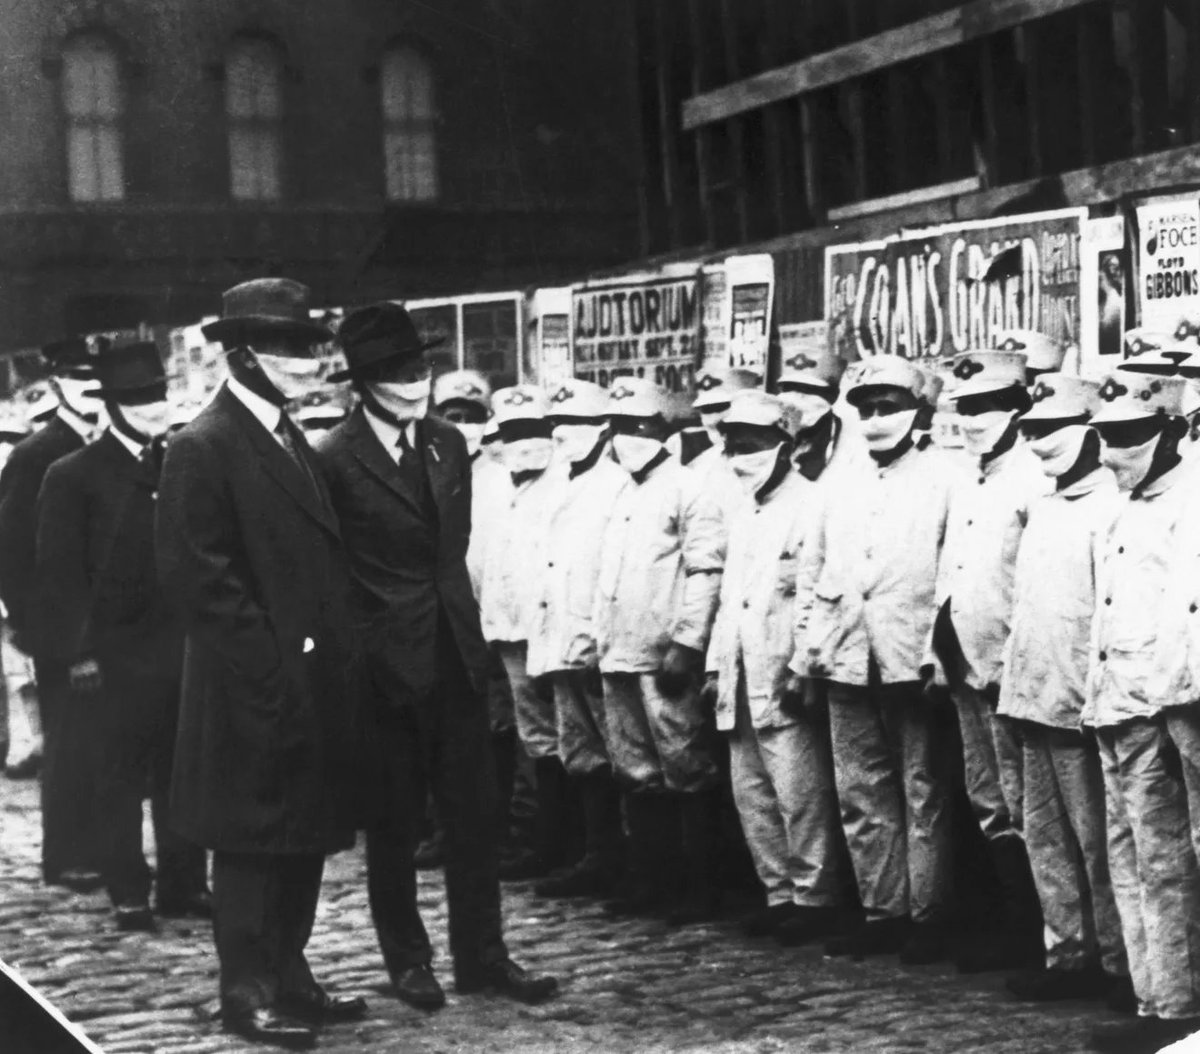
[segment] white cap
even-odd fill
[[[1026,356],[1019,352],[981,350],[967,352],[954,358],[951,372],[960,382],[950,393],[952,398],[956,400],[972,396],[1004,391],[1014,387],[1025,388],[1027,361]]]
[[[609,413],[609,393],[598,384],[575,378],[568,378],[550,388],[548,415],[558,418],[576,418],[583,419],[603,417]]]
[[[1048,372],[1039,376],[1030,391],[1033,406],[1021,419],[1026,420],[1045,420],[1068,419],[1093,415],[1100,407],[1099,382],[1060,372]]]
[[[1026,356],[1026,368],[1042,372],[1061,370],[1067,346],[1038,331],[1026,329],[1009,329],[1000,331],[995,335],[996,351],[1020,352]]]
[[[547,415],[548,400],[543,389],[532,385],[519,385],[497,390],[492,397],[492,410],[497,427],[511,421],[543,420]]]
[[[695,409],[702,411],[714,406],[729,404],[736,393],[745,390],[759,388],[762,382],[761,375],[753,371],[741,368],[720,370],[709,367],[701,369],[696,378],[696,394],[692,404]]]
[[[434,381],[432,391],[432,403],[437,408],[450,401],[465,401],[482,407],[485,411],[489,410],[489,401],[491,394],[491,385],[481,373],[473,370],[458,370],[440,374]]]
[[[615,380],[609,390],[608,415],[613,416],[644,417],[667,416],[672,406],[670,393],[646,378],[630,377],[620,377]]]
[[[846,393],[847,401],[855,405],[867,388],[890,387],[906,390],[919,399],[926,386],[925,372],[908,360],[895,355],[874,355],[861,362],[856,370],[854,379]]]
[[[718,427],[723,430],[732,425],[746,425],[775,428],[792,437],[796,431],[796,411],[792,406],[777,396],[758,390],[749,390],[736,395],[733,399],[729,410]]]
[[[802,348],[794,351],[782,361],[777,386],[798,385],[818,390],[825,389],[832,396],[843,373],[844,364],[834,348],[825,345],[820,348]]]
[[[1181,416],[1186,381],[1180,377],[1158,377],[1136,373],[1122,372],[1108,375],[1097,392],[1102,404],[1092,418],[1092,424],[1111,423],[1145,419],[1162,415]]]

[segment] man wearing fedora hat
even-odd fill
[[[0,477],[0,599],[4,603],[14,644],[33,658],[45,741],[42,783],[42,860],[44,881],[86,892],[102,883],[98,868],[101,855],[96,817],[93,757],[88,736],[78,728],[66,670],[46,654],[33,630],[37,597],[33,582],[35,561],[37,497],[49,465],[91,441],[97,429],[100,406],[95,400],[92,349],[85,337],[72,337],[46,344],[41,351],[50,375],[50,389],[57,408],[46,425],[14,447]]]
[[[172,817],[181,834],[213,850],[214,933],[220,965],[221,1012],[226,1029],[258,1042],[308,1048],[316,1042],[315,1025],[357,1019],[366,1012],[362,999],[331,996],[314,980],[304,954],[316,910],[325,855],[351,846],[361,821],[358,773],[362,765],[352,636],[345,604],[349,578],[339,527],[314,455],[288,411],[312,386],[324,366],[313,350],[331,339],[331,331],[309,319],[309,289],[287,279],[258,279],[225,292],[221,319],[204,327],[205,336],[225,344],[230,377],[207,407],[169,442],[160,487],[156,539],[160,578],[186,629],[186,660],[171,797]]]
[[[452,955],[457,989],[461,994],[491,988],[527,1003],[544,999],[558,987],[554,978],[532,976],[510,959],[502,935],[497,855],[498,813],[486,701],[489,659],[465,558],[471,529],[471,466],[465,439],[455,426],[426,413],[431,392],[430,368],[423,354],[434,343],[422,340],[404,307],[384,301],[347,313],[338,333],[348,366],[329,380],[351,380],[360,404],[320,445],[319,456],[351,559],[353,630],[364,651],[364,713],[376,751],[367,836],[368,891],[376,931],[396,996],[426,1010],[443,1006],[445,996],[432,970],[432,949],[418,910],[413,855],[427,789],[432,790],[443,828]]]
[[[153,528],[163,440],[169,420],[165,373],[153,342],[119,342],[103,348],[96,365],[111,426],[95,441],[56,462],[47,473],[39,498],[35,586],[39,596],[37,633],[56,662],[65,666],[81,709],[95,725],[98,760],[98,798],[106,829],[102,868],[119,930],[154,930],[148,899],[152,876],[142,853],[142,799],[149,786],[157,850],[157,900],[160,913],[206,917],[211,913],[203,850],[174,835],[166,820],[183,653],[183,634],[169,612],[156,579]]]

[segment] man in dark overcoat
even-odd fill
[[[348,368],[329,380],[351,379],[361,402],[317,447],[351,562],[353,623],[363,648],[364,715],[379,756],[372,795],[373,816],[367,830],[368,890],[373,917],[394,992],[410,1004],[431,1009],[441,1006],[445,996],[431,968],[432,948],[418,911],[413,857],[428,787],[432,789],[445,834],[445,865],[452,955],[458,992],[492,989],[529,1003],[550,996],[558,986],[554,978],[533,976],[510,959],[502,935],[497,849],[500,825],[486,696],[489,660],[465,559],[471,526],[471,464],[463,436],[453,425],[426,414],[430,393],[430,368],[422,353],[428,348],[402,306],[384,302],[349,312],[338,331]]]
[[[51,651],[35,632],[37,594],[34,588],[37,498],[47,470],[57,460],[81,448],[96,435],[100,407],[94,396],[93,355],[85,337],[72,337],[45,345],[41,351],[51,374],[50,385],[59,406],[49,422],[14,447],[0,475],[0,591],[15,646],[33,658],[44,737],[42,783],[42,864],[44,881],[85,892],[100,886],[100,829],[96,810],[94,737],[90,725],[93,715],[72,690],[66,666],[52,658]]]
[[[313,352],[332,335],[309,317],[309,289],[286,279],[260,279],[235,286],[224,295],[222,317],[203,331],[226,346],[229,378],[206,408],[168,444],[160,489],[156,535],[160,580],[186,627],[184,678],[171,798],[172,818],[182,836],[213,850],[214,933],[219,960],[222,1018],[227,1029],[251,1039],[295,1047],[312,1046],[317,1024],[362,1017],[364,1001],[330,995],[314,980],[304,954],[315,914],[325,855],[353,845],[358,816],[358,724],[351,634],[345,607],[348,568],[336,518],[312,450],[286,411],[312,387],[324,364]]]
[[[183,635],[178,623],[168,612],[157,580],[154,551],[154,517],[163,441],[169,421],[165,372],[154,342],[118,342],[103,348],[96,365],[110,425],[95,441],[51,465],[39,494],[35,586],[39,598],[37,635],[54,661],[66,667],[80,704],[95,716],[98,798],[104,837],[102,867],[118,930],[155,930],[149,903],[151,874],[142,851],[142,802],[149,787],[157,853],[157,905],[161,914],[206,917],[211,913],[204,850],[176,836],[166,820],[182,665]]]

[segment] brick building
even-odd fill
[[[0,351],[29,347],[68,331],[188,322],[213,311],[222,287],[270,271],[306,280],[322,303],[343,304],[387,295],[411,297],[552,282],[638,253],[638,145],[622,5],[595,5],[576,0],[344,0],[0,0],[0,143]]]

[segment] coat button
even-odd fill
[[[1107,606],[1111,606],[1112,602],[1112,598],[1110,597],[1106,597],[1105,599],[1105,603]]]
[[[1119,546],[1117,552],[1118,550],[1118,554],[1122,554],[1126,551],[1125,550],[1124,546]]]
[[[744,609],[748,609],[750,605],[748,600],[744,600],[742,605]]]
[[[1101,650],[1098,656],[1101,661],[1106,661],[1107,657],[1106,651]]]
[[[1189,605],[1189,613],[1195,614],[1198,609],[1196,602]]]

